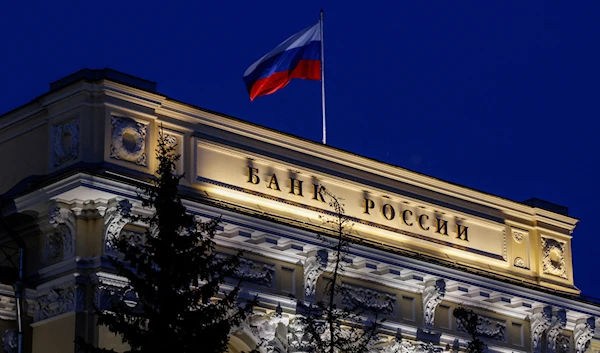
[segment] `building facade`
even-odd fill
[[[352,235],[362,242],[350,248],[343,284],[351,293],[368,291],[376,298],[370,305],[386,308],[385,333],[401,333],[402,342],[386,341],[386,334],[374,351],[430,352],[463,351],[470,338],[451,313],[460,304],[480,314],[478,330],[491,352],[600,352],[600,338],[595,329],[600,313],[600,305],[583,300],[574,283],[571,247],[572,233],[578,220],[569,216],[566,209],[537,199],[519,203],[481,192],[176,101],[156,92],[155,83],[110,70],[83,70],[51,84],[49,92],[0,117],[1,208],[0,237],[0,330],[3,352],[64,352],[75,352],[74,338],[78,335],[102,347],[124,350],[119,338],[94,322],[93,305],[104,306],[112,288],[122,286],[126,282],[111,271],[107,257],[114,253],[109,240],[126,232],[143,232],[143,225],[126,223],[117,208],[129,208],[133,213],[148,214],[137,199],[138,188],[156,170],[155,149],[160,126],[181,155],[177,170],[185,173],[181,188],[187,210],[204,219],[222,218],[216,241],[221,251],[244,250],[245,294],[258,294],[261,304],[247,323],[231,339],[230,352],[248,351],[260,340],[268,342],[263,351],[281,351],[298,336],[296,300],[311,300],[321,292],[329,271],[320,254],[326,249],[316,235],[327,231],[321,217],[332,213],[322,194],[324,188],[343,199],[347,215],[353,219]]]

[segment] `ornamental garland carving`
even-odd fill
[[[532,350],[534,353],[541,352],[542,348],[542,337],[544,332],[549,328],[552,323],[552,308],[548,306],[544,307],[535,309],[533,314],[530,319],[531,330]]]
[[[131,213],[132,204],[127,200],[122,200],[117,203],[114,203],[107,208],[104,215],[104,225],[103,229],[104,245],[104,251],[105,255],[115,255],[114,242],[119,236],[122,229],[127,223],[127,218]]]
[[[376,352],[379,353],[440,353],[444,351],[441,347],[436,347],[433,343],[429,342],[423,342],[419,341],[415,343],[404,340],[398,341],[394,339],[389,342],[385,343],[377,348]]]
[[[320,250],[322,251],[316,251],[310,254],[306,259],[304,265],[304,282],[305,296],[310,297],[314,296],[316,289],[316,284],[319,277],[324,271],[327,265],[327,261],[328,255],[326,251]]]
[[[275,274],[275,265],[260,262],[247,259],[241,258],[239,264],[236,268],[234,272],[234,277],[237,278],[243,279],[248,282],[257,284],[269,287],[272,287],[273,283],[273,279]]]
[[[61,250],[65,259],[75,254],[75,244],[76,236],[75,232],[76,226],[76,218],[73,212],[68,208],[60,207],[56,201],[51,201],[48,214],[49,222],[54,229],[55,230],[46,236],[46,260],[53,260],[59,257]]]
[[[477,326],[476,330],[478,335],[490,339],[500,341],[505,341],[506,337],[506,322],[504,321],[491,318],[485,316],[479,315],[477,321]],[[458,320],[457,318],[456,322],[458,331],[467,332],[463,320]]]
[[[275,265],[248,259],[240,258],[239,260],[239,264],[234,270],[232,278],[241,279],[245,282],[253,283],[264,286],[272,287],[275,274]],[[218,261],[223,261],[227,259],[229,255],[218,253],[216,257]]]
[[[586,320],[578,320],[573,331],[574,335],[575,353],[584,353],[587,349],[594,334],[595,328],[595,320],[592,316]]]
[[[75,286],[69,285],[71,286],[65,286],[54,288],[37,298],[34,316],[34,320],[35,322],[43,320],[75,310],[75,304],[76,290]]]
[[[541,240],[542,245],[543,261],[543,271],[545,274],[549,274],[560,277],[566,279],[567,277],[567,273],[565,261],[565,251],[564,253],[565,244],[564,242],[560,242],[554,239],[542,237]]]
[[[423,307],[423,313],[425,326],[429,328],[433,328],[435,315],[435,310],[438,305],[442,300],[445,294],[446,283],[443,279],[439,279],[438,281],[432,282],[427,283],[422,295]]]
[[[360,286],[343,283],[342,286],[342,304],[353,307],[357,307],[375,312],[380,312],[386,314],[391,314],[395,312],[396,296],[393,294],[377,291],[372,289]]]
[[[132,119],[112,116],[111,119],[112,132],[110,152],[110,157],[115,159],[127,161],[142,166],[147,166],[146,147],[147,125],[138,122]]]
[[[557,339],[562,332],[565,326],[567,321],[566,314],[566,310],[559,310],[552,316],[551,323],[546,334],[547,348],[546,353],[557,353]]]
[[[52,126],[51,137],[51,158],[52,168],[57,167],[69,161],[77,159],[79,156],[79,118],[69,120],[56,125]]]

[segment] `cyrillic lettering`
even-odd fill
[[[457,237],[455,238],[460,239],[465,241],[469,241],[468,238],[468,227],[457,224]]]
[[[402,214],[402,218],[405,225],[410,226],[414,225],[413,224],[412,222],[410,223],[408,223],[407,216],[407,214],[410,214],[411,217],[413,215],[412,211],[408,210],[404,210]]]
[[[423,217],[427,217],[425,218],[429,219],[429,216],[425,214],[418,216],[419,222],[419,227],[424,230],[428,230],[430,229],[428,225],[426,229],[423,223]]]
[[[447,230],[447,222],[446,220],[442,220],[438,218],[436,218],[436,233],[438,233],[444,235],[448,235]]]
[[[292,194],[298,195],[299,196],[303,196],[302,189],[302,181],[290,177],[290,189],[289,193]]]
[[[260,182],[260,179],[257,174],[259,169],[248,166],[248,179],[247,181],[248,183],[257,184]]]
[[[277,178],[275,174],[272,174],[271,178],[267,186],[267,188],[273,189],[274,190],[281,191],[278,184]],[[274,184],[274,188],[273,186]]]
[[[372,200],[365,198],[364,199],[364,212],[362,213],[369,214],[369,209],[373,209],[374,207],[374,203]]]
[[[392,206],[388,204],[384,204],[382,207],[382,213],[384,217],[388,220],[390,220],[394,219],[395,215],[395,211],[393,207]]]
[[[313,195],[312,199],[315,200],[322,201],[320,202],[325,202],[325,200],[322,193],[325,189],[326,188],[317,184],[313,184]]]

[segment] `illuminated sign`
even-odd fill
[[[494,260],[497,265],[507,266],[506,226],[500,223],[472,216],[463,212],[401,195],[401,191],[394,193],[328,175],[324,175],[279,161],[215,145],[198,140],[196,159],[196,181],[210,196],[276,215],[314,223],[319,222],[319,215],[332,212],[324,192],[325,188],[343,201],[346,215],[354,222],[353,230],[359,237],[380,243],[413,250],[434,253],[450,259],[460,257],[472,260]]]

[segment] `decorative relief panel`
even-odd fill
[[[239,261],[239,266],[236,267],[232,278],[242,279],[246,282],[253,283],[268,287],[273,287],[273,280],[275,276],[275,265],[248,259],[240,258]],[[217,259],[224,260],[229,256],[224,254],[217,254]]]
[[[110,152],[110,157],[115,159],[127,161],[142,166],[147,166],[146,146],[147,140],[147,125],[128,118],[116,117],[112,116],[111,119],[112,134]]]
[[[446,283],[442,278],[434,282],[428,282],[422,294],[424,323],[427,328],[433,328],[435,315],[435,310],[438,305],[442,300],[445,294]]]
[[[392,314],[395,312],[396,296],[393,294],[377,291],[372,289],[360,286],[343,283],[342,286],[342,304],[350,306],[358,306],[365,309],[386,314]]]
[[[34,320],[35,322],[43,320],[69,312],[76,310],[76,296],[79,294],[80,300],[82,292],[77,294],[76,286],[72,285],[62,285],[64,286],[56,287],[41,295],[37,298],[34,315]]]
[[[444,349],[440,347],[436,346],[430,342],[412,342],[404,340],[399,341],[394,339],[379,346],[374,351],[378,353],[440,353],[444,351]]]
[[[506,328],[507,326],[505,321],[492,318],[480,315],[478,315],[477,329],[477,333],[481,336],[490,339],[500,341],[506,341]],[[457,319],[456,322],[458,331],[467,332],[467,331],[462,320]]]
[[[543,271],[545,274],[549,274],[560,277],[566,279],[567,277],[567,272],[565,260],[565,243],[558,241],[554,239],[542,237],[541,239],[543,258]]]
[[[46,236],[46,259],[50,261],[60,258],[61,251],[64,259],[75,255],[75,242],[76,236],[75,232],[76,228],[76,218],[73,212],[68,208],[59,206],[59,204],[55,201],[51,201],[49,207],[49,212],[48,214],[49,222],[55,230]]]
[[[52,168],[55,168],[69,161],[77,159],[79,156],[79,118],[68,120],[52,126],[51,133],[51,160]]]
[[[304,280],[305,296],[310,297],[314,296],[316,289],[316,284],[319,277],[323,272],[327,266],[328,257],[328,253],[324,250],[320,250],[309,253],[309,255],[306,259],[304,263]]]

